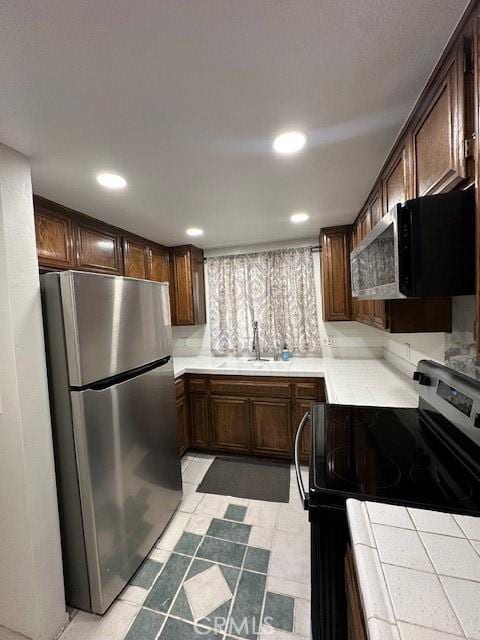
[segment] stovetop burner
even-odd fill
[[[447,497],[453,497],[458,500],[463,502],[472,497],[473,489],[470,485],[460,485],[452,478],[448,480],[444,478],[442,472],[436,467],[431,468],[424,466],[416,465],[410,471],[410,477],[413,483],[420,489],[425,492],[425,490],[435,494],[439,492]],[[452,484],[456,488],[452,492]]]
[[[347,488],[360,490],[364,492],[370,492],[395,486],[399,483],[402,475],[399,467],[391,460],[387,458],[376,459],[374,451],[363,452],[359,455],[354,447],[339,447],[327,453],[327,474],[335,478],[334,482],[341,481]]]

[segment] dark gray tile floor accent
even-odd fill
[[[244,544],[248,543],[251,530],[251,526],[246,524],[213,518],[207,531],[206,535]]]
[[[247,511],[247,507],[233,504],[229,504],[224,516],[225,519],[232,520],[240,522],[243,522]]]
[[[141,566],[130,581],[130,585],[141,587],[149,590],[163,566],[163,564],[149,559],[147,559]]]
[[[240,567],[242,564],[246,549],[245,545],[209,537],[205,537],[205,538],[197,552],[197,557],[236,567]]]
[[[169,617],[166,622],[162,631],[159,637],[160,640],[198,640],[201,638],[207,640],[220,640],[222,636],[212,631],[205,631],[203,628],[199,634],[200,629],[196,630],[194,625]]]
[[[234,635],[253,640],[257,638],[261,625],[261,613],[266,581],[266,576],[246,571],[242,571],[230,618],[228,632]]]
[[[215,565],[213,562],[208,562],[208,561],[195,558],[191,565],[187,574],[185,578],[185,581],[189,579],[211,567]]]
[[[233,595],[235,590],[240,572],[240,570],[232,567],[222,566],[224,565],[218,565]]]
[[[252,547],[248,547],[245,559],[244,568],[262,573],[267,573],[270,555],[270,553],[268,550]]]
[[[184,532],[181,537],[174,549],[175,552],[180,553],[187,555],[193,556],[199,545],[202,539],[202,536],[195,534]]]
[[[213,629],[218,632],[224,631],[226,627],[227,623],[228,616],[230,609],[231,601],[233,600],[230,599],[205,618],[198,623],[207,626]]]
[[[144,606],[166,614],[171,604],[174,596],[183,580],[184,576],[191,561],[191,558],[173,553],[165,565],[162,572],[157,579],[153,586],[144,603]]]
[[[155,640],[158,633],[165,618],[165,616],[142,608],[137,615],[124,640]]]
[[[290,485],[290,463],[269,461],[256,458],[235,457],[216,457],[206,473],[201,483],[197,488],[197,492],[276,502],[289,503]]]
[[[193,615],[188,602],[184,588],[182,587],[179,592],[172,608],[170,614],[181,618],[188,621],[193,621]]]
[[[291,597],[267,592],[266,596],[264,614],[264,623],[273,627],[290,632],[293,632],[294,616],[294,599]]]

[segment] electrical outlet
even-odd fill
[[[324,338],[323,342],[324,346],[331,347],[335,346],[334,345],[334,341],[332,337],[328,336]]]
[[[182,347],[186,348],[190,347],[190,342],[189,338],[184,337],[182,340]]]
[[[409,361],[410,361],[411,345],[408,343],[404,343],[405,349],[405,358]]]

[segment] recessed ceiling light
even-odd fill
[[[97,182],[102,186],[106,188],[115,190],[122,189],[126,187],[127,183],[126,179],[120,175],[111,173],[101,173],[96,176]]]
[[[295,213],[290,216],[290,220],[295,223],[300,223],[305,221],[309,219],[309,214],[305,212],[299,212]]]
[[[193,227],[186,229],[186,231],[187,235],[195,237],[198,236],[202,236],[204,232],[201,228]]]
[[[273,147],[276,152],[282,154],[290,154],[298,152],[305,146],[306,140],[306,135],[300,131],[288,131],[277,136],[274,140]]]

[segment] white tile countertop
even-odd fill
[[[242,359],[202,356],[174,357],[175,378],[187,373],[223,375],[244,375],[306,377],[324,377],[329,403],[335,403],[379,406],[414,407],[418,406],[418,397],[414,383],[385,360],[381,359],[335,359],[331,358],[295,357],[288,362],[272,361],[257,363]]]
[[[350,499],[347,503],[347,512],[361,597],[370,640],[454,640],[460,638],[480,640],[480,518]]]

